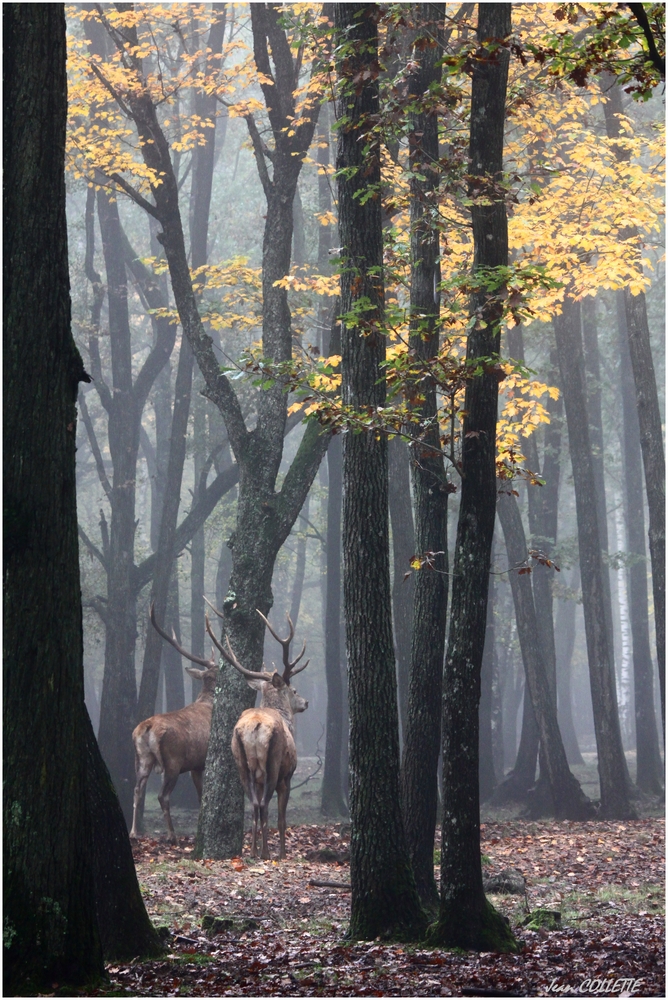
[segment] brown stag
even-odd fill
[[[153,716],[138,724],[132,735],[135,749],[136,786],[134,791],[133,820],[130,838],[137,838],[138,808],[144,794],[148,778],[153,769],[163,774],[162,787],[158,797],[168,829],[168,840],[177,842],[170,814],[170,797],[180,774],[190,771],[201,804],[203,774],[210,733],[213,698],[218,674],[218,665],[212,648],[209,660],[193,655],[180,646],[173,631],[171,637],[157,625],[153,604],[150,613],[151,622],[160,635],[183,656],[201,665],[204,669],[189,666],[184,669],[193,677],[202,681],[202,689],[195,702],[179,710]]]
[[[294,714],[308,709],[308,703],[291,685],[291,679],[308,665],[309,661],[294,669],[305,653],[305,642],[299,655],[290,662],[289,648],[294,636],[294,626],[288,614],[289,636],[285,639],[280,638],[262,613],[258,611],[271,634],[282,645],[284,669],[282,675],[275,671],[271,674],[264,670],[257,672],[246,669],[239,662],[226,638],[224,646],[216,639],[207,616],[207,630],[225,660],[244,676],[251,687],[260,691],[262,696],[260,707],[243,711],[235,726],[231,746],[243,787],[253,806],[251,857],[257,857],[257,838],[259,825],[262,833],[262,859],[268,859],[268,806],[275,790],[277,794],[280,845],[279,858],[285,858],[286,811],[290,792],[290,783],[297,764],[297,755],[294,737]],[[212,606],[213,610],[222,618],[221,614]]]

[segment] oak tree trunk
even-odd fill
[[[417,939],[424,931],[426,923],[411,870],[400,809],[398,719],[391,611],[386,437],[364,432],[345,435],[343,457],[343,569],[350,714],[351,906],[349,934],[353,939],[388,938]],[[379,113],[377,5],[339,3],[335,8],[339,81],[339,141],[337,155],[340,239],[342,248],[341,301],[343,318],[342,339],[342,392],[344,404],[357,409],[384,405],[385,385],[380,366],[386,354],[383,324],[382,234],[380,198],[380,144],[370,133],[373,117]]]
[[[109,937],[104,914],[121,900],[127,915],[124,929],[142,952],[156,954],[161,949],[141,901],[123,817],[107,774],[105,808],[115,815],[119,839],[104,861],[118,873],[122,892],[100,882],[97,848],[104,834],[105,819],[98,814],[90,779],[96,768],[106,772],[84,705],[83,644],[76,513],[75,442],[77,383],[89,380],[71,335],[64,169],[66,108],[65,19],[62,4],[7,4],[3,10],[5,95],[4,204],[4,382],[5,423],[4,480],[5,493],[3,718],[5,735],[4,815],[4,995],[26,995],[87,986],[103,976],[102,947],[109,958],[122,948],[119,938]],[[39,629],[26,622],[26,608],[39,620]],[[30,406],[25,405],[27,384],[31,386]]]
[[[480,950],[514,950],[517,946],[507,925],[486,899],[482,885],[478,772],[478,708],[496,502],[495,452],[498,391],[497,372],[492,369],[470,378],[466,387],[461,453],[461,499],[454,560],[451,617],[443,685],[443,807],[441,865],[441,898],[439,918],[428,935],[431,943]],[[502,47],[475,63],[472,78],[470,141],[469,147],[474,245],[474,269],[504,267],[508,265],[508,235],[505,203],[493,186],[502,179],[505,108],[509,56]],[[498,298],[480,292],[472,296],[471,311],[476,320],[468,337],[467,359],[499,356],[502,307]],[[511,4],[482,3],[478,5],[478,45],[509,36],[511,28]]]
[[[402,807],[410,857],[422,905],[435,912],[439,900],[433,872],[433,851],[438,797],[437,770],[440,745],[440,714],[448,587],[447,528],[448,485],[441,448],[437,411],[436,386],[432,378],[424,378],[418,389],[424,400],[420,407],[421,431],[410,446],[411,471],[415,506],[415,551],[421,557],[430,552],[429,561],[409,579],[415,578],[408,701],[405,723],[401,778]],[[432,220],[439,179],[438,116],[435,106],[411,115],[409,124],[411,219],[410,347],[419,361],[429,361],[439,350],[439,231]],[[440,57],[445,6],[440,4],[417,10],[421,18],[412,58],[416,68],[409,77],[409,91],[418,99],[441,81]]]

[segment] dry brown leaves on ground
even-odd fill
[[[486,877],[511,866],[521,871],[527,882],[527,896],[492,896],[493,903],[509,917],[521,946],[519,955],[460,953],[380,942],[347,943],[344,938],[350,907],[347,826],[306,826],[289,829],[287,862],[243,860],[214,861],[194,859],[194,840],[183,837],[175,848],[156,840],[143,839],[135,847],[136,864],[146,903],[154,923],[169,927],[168,954],[163,960],[112,965],[108,970],[111,987],[96,994],[139,996],[426,996],[494,995],[543,996],[564,992],[577,996],[593,995],[587,981],[643,980],[633,986],[636,997],[664,996],[663,850],[664,821],[653,819],[622,823],[603,822],[579,823],[522,822],[486,823],[482,830],[483,863]],[[520,925],[528,909],[542,907],[562,912],[561,930],[529,931]],[[228,918],[223,932],[201,930],[204,916]],[[275,833],[269,849],[277,850]]]

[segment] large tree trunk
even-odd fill
[[[434,944],[484,950],[512,950],[517,948],[512,934],[503,919],[488,902],[483,891],[481,866],[478,770],[478,708],[496,499],[495,465],[498,382],[496,371],[485,371],[469,380],[465,396],[461,454],[462,487],[453,572],[451,620],[443,683],[443,803],[440,914],[428,937]],[[502,177],[505,106],[509,56],[506,49],[497,49],[494,58],[476,61],[473,71],[469,157],[470,163],[474,252],[474,269],[504,267],[508,265],[508,236],[505,204],[492,187]],[[466,358],[499,357],[502,305],[498,298],[479,293],[472,297],[471,313],[480,318],[469,333]],[[508,37],[511,29],[511,4],[478,4],[478,43]]]
[[[257,424],[252,433],[246,430],[237,399],[232,400],[230,384],[210,367],[215,360],[194,315],[190,328],[210,397],[216,401],[226,421],[230,441],[240,467],[237,525],[231,544],[233,564],[228,591],[223,606],[224,628],[240,661],[251,670],[258,670],[262,662],[264,627],[256,609],[267,615],[273,603],[271,584],[275,559],[302,507],[330,438],[314,424],[309,425],[279,494],[274,490],[282,456],[288,402],[281,384],[259,394]],[[265,355],[277,363],[288,361],[292,353],[291,319],[286,290],[276,284],[289,273],[293,228],[292,210],[302,161],[314,132],[318,110],[313,110],[311,120],[294,129],[294,63],[276,7],[258,3],[251,7],[255,62],[266,81],[262,84],[275,143],[272,159],[274,177],[270,179],[255,124],[249,120],[259,172],[267,201],[263,248],[263,347]],[[241,711],[253,705],[255,695],[236,672],[227,670],[221,681],[222,690],[214,705],[197,842],[199,852],[211,857],[228,857],[241,852],[243,832],[243,796],[230,746],[233,728]],[[173,231],[170,269],[177,284],[183,284],[184,263],[177,226],[164,227]],[[177,298],[183,312],[192,311],[191,293],[186,286]],[[272,78],[269,47],[276,75]]]
[[[601,793],[600,815],[605,818],[626,819],[634,815],[629,799],[629,779],[622,745],[618,714],[615,681],[606,625],[604,574],[607,570],[602,562],[597,506],[591,499],[597,497],[589,434],[579,303],[566,295],[561,313],[553,319],[564,398],[575,492],[585,625]]]
[[[5,738],[4,837],[4,970],[5,996],[52,990],[53,981],[82,985],[103,975],[102,952],[95,911],[92,863],[90,852],[91,822],[85,794],[83,652],[76,513],[75,446],[77,383],[88,380],[71,334],[65,207],[64,152],[66,110],[65,21],[62,5],[8,4],[3,11],[5,104],[4,201],[5,256],[4,261],[4,483],[5,493],[3,721]],[[26,386],[30,386],[30,406],[26,406]]]
[[[5,736],[4,816],[4,995],[53,992],[54,986],[86,987],[105,974],[96,911],[92,807],[87,791],[87,746],[92,746],[102,764],[84,704],[83,643],[76,512],[75,440],[77,383],[89,380],[71,335],[64,169],[66,107],[66,52],[64,11],[61,4],[10,4],[3,10],[5,107],[4,198],[5,255],[4,260],[4,480],[5,494],[3,719]],[[26,622],[26,608],[37,618],[39,629]],[[148,923],[138,890],[131,902],[140,901],[142,920]],[[27,384],[31,386],[30,407],[25,405]]]
[[[432,564],[426,564],[409,579],[415,578],[408,702],[405,724],[401,779],[402,808],[410,857],[420,897],[425,908],[436,911],[439,899],[432,866],[438,795],[437,770],[440,745],[441,694],[448,590],[447,525],[448,486],[440,442],[435,381],[425,378],[418,389],[425,400],[419,411],[423,429],[410,447],[411,468],[415,506],[415,552],[422,558],[428,553]],[[411,244],[410,346],[419,360],[428,361],[439,352],[439,294],[435,291],[440,277],[439,252],[439,230],[434,226],[432,213],[439,177],[434,165],[439,161],[437,110],[410,116]],[[419,10],[422,17],[413,55],[417,67],[408,80],[412,95],[422,95],[441,80],[440,46],[421,44],[435,35],[441,42],[445,7],[441,4]]]
[[[661,714],[665,729],[665,460],[660,409],[651,348],[645,296],[643,292],[633,295],[627,286],[624,290],[627,336],[634,381],[649,517],[649,542],[652,576],[657,654],[661,699]],[[609,138],[617,138],[621,133],[621,125],[617,116],[622,113],[620,89],[610,77],[606,77],[605,87],[606,99],[604,106],[606,129]],[[617,148],[617,159],[626,160],[631,154],[621,146]],[[631,239],[638,236],[637,231],[630,229],[619,238]]]
[[[529,575],[525,571],[528,554],[520,513],[514,496],[501,484],[497,508],[505,539],[508,556],[510,581],[513,594],[518,632],[525,669],[526,680],[525,697],[528,690],[540,736],[542,763],[545,767],[554,814],[557,819],[582,820],[594,817],[593,804],[586,798],[578,782],[570,772],[557,721],[556,693],[550,685],[542,650],[535,609],[533,591]]]
[[[387,439],[372,432],[345,436],[343,458],[343,566],[350,715],[351,899],[350,937],[357,940],[384,937],[417,939],[427,927],[411,870],[400,809],[398,719],[390,592],[387,461]],[[340,4],[335,5],[335,29],[347,52],[337,65],[340,78],[338,168],[339,228],[344,264],[341,277],[342,333],[342,392],[344,404],[358,409],[385,405],[385,385],[380,365],[384,359],[382,256],[381,204],[378,197],[359,197],[380,184],[380,145],[370,132],[366,139],[372,146],[363,153],[363,138],[379,108],[377,75],[378,55],[377,8],[375,4]],[[360,300],[371,304],[360,321],[352,311]]]
[[[92,820],[92,855],[97,917],[104,954],[107,960],[129,960],[137,956],[151,956],[160,954],[163,950],[159,937],[147,914],[140,891],[125,820],[108,771],[100,754],[90,722],[87,716],[84,720],[85,734],[86,788]]]
[[[653,666],[650,647],[648,612],[647,574],[641,462],[640,433],[626,327],[626,313],[623,293],[617,292],[617,313],[619,332],[620,377],[623,420],[623,457],[627,546],[629,557],[627,573],[633,653],[635,718],[637,764],[636,783],[641,790],[656,794],[661,792],[663,773],[656,723],[653,686]]]

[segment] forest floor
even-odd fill
[[[375,941],[351,943],[344,938],[350,913],[348,824],[323,824],[317,812],[317,787],[307,786],[290,801],[288,838],[286,862],[250,860],[247,837],[242,858],[223,861],[194,859],[194,811],[173,809],[177,830],[188,833],[173,847],[164,842],[159,813],[148,806],[146,818],[150,834],[133,845],[138,874],[149,915],[166,935],[167,953],[162,960],[109,965],[109,986],[98,991],[98,996],[405,996],[588,996],[603,993],[644,997],[665,996],[664,921],[664,823],[658,802],[643,805],[644,819],[625,823],[596,821],[583,823],[526,820],[508,815],[484,821],[482,828],[483,870],[486,878],[508,868],[519,870],[527,881],[525,895],[490,895],[491,902],[509,918],[521,948],[517,955],[462,953]],[[541,908],[561,913],[557,930],[532,930],[522,924],[528,913]],[[279,836],[274,828],[270,834],[270,854],[277,857]],[[205,917],[220,921],[207,931]],[[300,771],[309,772],[309,761],[300,761]],[[438,836],[435,853],[435,872],[438,879]]]

